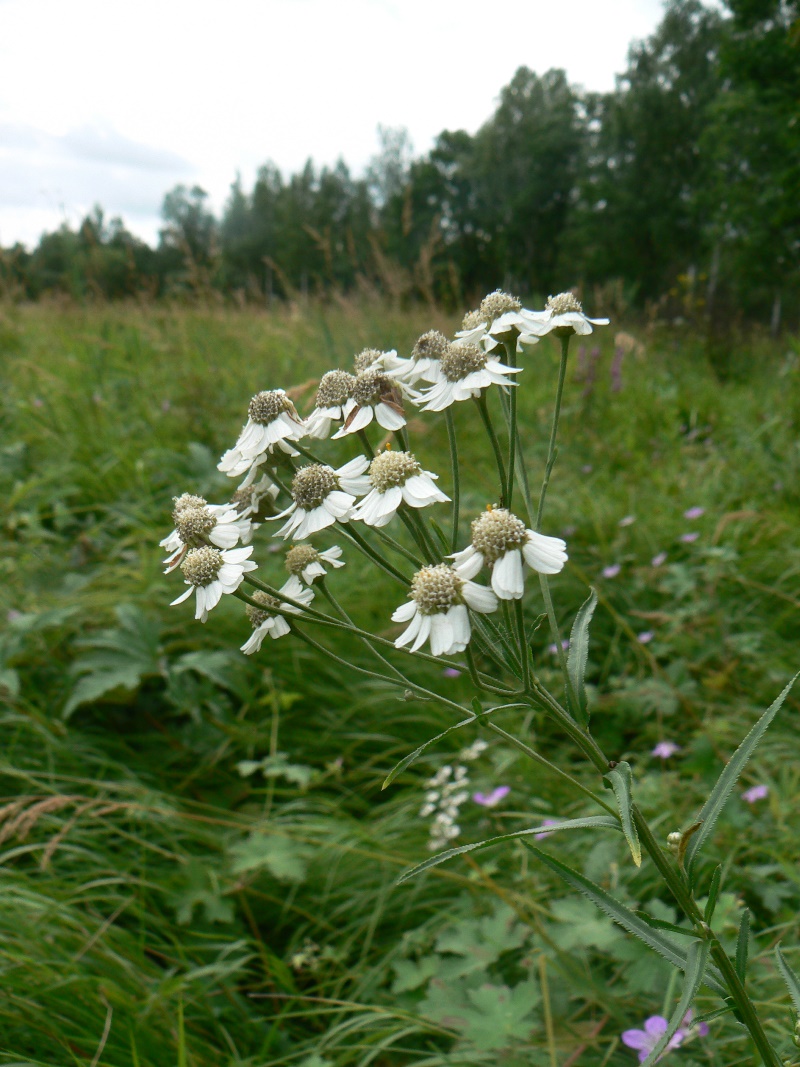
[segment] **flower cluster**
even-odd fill
[[[428,844],[429,850],[436,851],[445,847],[461,833],[460,827],[456,821],[461,807],[469,797],[469,780],[467,767],[459,764],[454,767],[446,764],[431,778],[426,782],[425,802],[419,813],[420,817],[424,819],[433,816]]]

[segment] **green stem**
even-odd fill
[[[458,450],[455,426],[451,407],[445,408],[445,415],[451,459],[452,483],[452,525],[451,552],[456,552],[458,543],[459,512],[460,504],[460,476]]]
[[[508,423],[508,457],[507,480],[505,494],[505,506],[511,511],[513,500],[515,465],[515,452],[517,441],[517,388],[512,385],[510,390],[508,410],[509,414]],[[507,358],[507,366],[516,368],[516,340],[505,341],[505,347]]]
[[[506,473],[501,449],[494,429],[489,411],[485,393],[481,393],[480,397],[474,398],[479,411],[494,452],[500,484],[501,506],[505,506],[505,499]]]
[[[522,600],[518,599],[514,601],[515,618],[518,635],[519,648],[522,671],[522,683],[523,689],[528,690],[530,686],[530,655],[526,635]]]
[[[409,580],[400,571],[376,552],[355,528],[353,524],[340,524],[339,529],[342,535],[350,540],[373,562],[402,585],[408,588]]]
[[[556,445],[562,398],[566,372],[570,334],[561,337],[561,356],[557,389],[550,439],[544,477],[539,500],[535,529],[537,533],[541,528],[545,499],[551,473],[557,454]]]

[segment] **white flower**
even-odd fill
[[[244,574],[257,569],[255,563],[248,558],[253,552],[252,546],[223,551],[209,546],[189,550],[181,567],[188,589],[171,604],[175,605],[181,603],[191,596],[192,592],[196,593],[196,618],[205,623],[209,611],[217,605],[223,595],[235,592],[243,580]]]
[[[278,532],[278,536],[301,540],[337,521],[346,522],[351,518],[356,498],[368,492],[371,483],[364,473],[370,463],[364,456],[358,456],[337,470],[323,464],[313,464],[300,468],[293,479],[292,486],[293,504],[274,518],[290,518]]]
[[[453,344],[442,356],[438,366],[436,383],[422,392],[420,402],[423,410],[440,411],[458,401],[462,401],[481,394],[481,390],[495,384],[503,387],[516,385],[509,376],[520,372],[521,368],[512,368],[504,365],[475,344]]]
[[[252,397],[248,410],[248,421],[243,428],[235,445],[222,456],[217,468],[231,477],[237,477],[249,470],[252,476],[243,483],[248,485],[254,475],[253,468],[264,462],[277,447],[293,456],[297,454],[288,442],[304,437],[306,431],[303,423],[285,392],[281,389],[261,392]]]
[[[338,439],[365,428],[374,420],[384,429],[395,431],[407,424],[402,403],[404,395],[413,396],[413,392],[401,383],[393,380],[385,374],[377,371],[367,371],[357,376],[343,426],[333,435],[333,439]]]
[[[581,302],[570,292],[566,292],[549,297],[544,312],[533,313],[536,324],[542,335],[552,332],[561,335],[574,333],[583,336],[591,334],[593,326],[606,325],[610,323],[608,318],[590,319],[583,312]]]
[[[395,647],[401,648],[412,642],[411,651],[416,651],[429,639],[434,656],[453,654],[464,650],[470,641],[471,629],[468,608],[483,613],[489,613],[497,609],[497,599],[491,590],[470,581],[462,579],[449,564],[440,564],[424,567],[415,574],[411,584],[410,601],[399,607],[391,616],[394,622],[408,622],[409,626],[395,642]]]
[[[248,604],[245,611],[253,626],[253,632],[240,650],[249,656],[260,650],[264,637],[269,633],[274,640],[290,632],[290,626],[283,614],[260,609]],[[304,587],[296,575],[292,575],[278,592],[307,606],[313,601],[314,595],[312,590]],[[300,609],[258,589],[250,598],[266,608],[285,613],[300,614]]]
[[[323,439],[329,437],[334,423],[343,421],[352,406],[352,393],[356,380],[355,376],[344,371],[336,370],[325,373],[320,381],[316,396],[314,409],[307,419],[305,424],[308,437]]]
[[[158,544],[170,553],[164,561],[166,568],[165,573],[170,573],[180,565],[189,548],[201,546],[209,542],[220,549],[232,549],[240,540],[246,544],[251,535],[251,522],[246,518],[242,517],[232,505],[210,505],[201,497],[185,494],[175,499],[173,514],[175,529]]]
[[[326,573],[326,565],[335,568],[343,567],[346,563],[340,559],[343,550],[337,546],[321,552],[307,544],[294,545],[286,554],[286,568],[292,576],[301,576],[306,585],[311,585],[316,577],[324,577]]]
[[[354,369],[357,376],[369,372],[377,372],[385,374],[389,374],[393,377],[403,378],[412,361],[398,356],[396,350],[384,351],[373,349],[365,349],[354,357]]]
[[[438,370],[441,357],[449,349],[450,341],[439,331],[431,330],[420,336],[414,346],[410,360],[397,360],[397,365],[386,368],[385,373],[389,376],[413,386],[421,380],[431,383],[438,381]]]
[[[455,570],[464,579],[475,578],[485,563],[491,570],[491,587],[500,599],[508,600],[522,598],[524,589],[524,564],[541,574],[559,574],[567,560],[566,545],[562,539],[543,535],[526,528],[524,522],[505,509],[489,509],[472,523],[472,541],[467,548],[453,555]]]
[[[369,526],[382,527],[389,523],[403,502],[414,508],[422,508],[436,502],[446,502],[450,499],[433,484],[438,475],[424,470],[410,452],[397,452],[387,449],[376,456],[370,465],[368,474],[372,489],[356,508],[352,518],[362,520]]]
[[[263,523],[254,520],[268,518],[275,510],[275,501],[279,493],[279,488],[265,473],[258,481],[246,486],[241,487],[233,493],[230,506],[236,509],[241,519],[249,519],[249,532],[241,538],[242,544],[249,544],[252,540],[253,534]]]
[[[487,352],[511,340],[516,340],[516,351],[521,351],[523,345],[534,345],[545,332],[536,313],[523,308],[518,298],[498,290],[484,297],[478,310],[467,313],[462,324],[462,330],[455,335],[461,343],[482,346]]]

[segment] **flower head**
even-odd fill
[[[510,786],[502,785],[495,788],[488,793],[478,792],[474,793],[472,798],[475,803],[485,807],[495,807],[510,791]]]
[[[433,484],[439,476],[423,469],[412,453],[387,449],[377,455],[370,464],[368,475],[372,488],[356,508],[352,518],[363,520],[369,526],[381,527],[389,523],[402,503],[418,509],[437,502],[446,502],[450,499]]]
[[[189,549],[181,566],[185,581],[189,588],[180,596],[173,601],[172,605],[182,603],[194,592],[196,596],[196,618],[205,623],[209,611],[218,604],[223,594],[230,594],[237,590],[245,574],[256,569],[256,564],[248,558],[254,552],[252,547],[223,550],[209,546]]]
[[[295,475],[291,486],[292,504],[275,518],[289,518],[278,532],[279,536],[301,540],[337,521],[346,522],[351,518],[356,498],[367,492],[370,484],[364,473],[370,461],[360,455],[337,470],[322,464],[311,464],[300,468]]]
[[[638,1058],[640,1063],[644,1062],[666,1032],[669,1026],[667,1019],[661,1016],[652,1016],[645,1021],[643,1030],[633,1029],[625,1031],[621,1036],[624,1045],[638,1051]],[[686,1032],[679,1028],[668,1043],[665,1052],[680,1046],[685,1036]]]
[[[411,354],[410,367],[406,379],[412,385],[421,380],[434,384],[438,379],[439,366],[442,358],[449,350],[451,342],[440,331],[430,330],[420,336],[416,342]]]
[[[172,517],[176,528],[158,544],[170,553],[165,561],[167,574],[179,567],[189,549],[209,543],[221,549],[232,549],[238,542],[247,543],[251,533],[251,523],[231,505],[208,505],[204,498],[186,493],[175,499]]]
[[[651,566],[655,568],[661,567],[665,563],[667,559],[667,553],[662,551],[654,556],[651,561]]]
[[[462,343],[481,345],[489,352],[505,342],[516,341],[516,348],[519,352],[523,344],[536,344],[542,333],[537,313],[523,308],[518,298],[506,292],[497,290],[484,297],[478,310],[467,313],[462,323],[462,330],[455,335]]]
[[[250,543],[254,531],[259,528],[264,519],[272,516],[276,511],[274,503],[279,493],[279,488],[265,473],[258,481],[239,488],[232,494],[230,506],[235,509],[242,519],[250,519],[250,529],[247,536],[242,535],[242,544]]]
[[[348,403],[348,410],[342,427],[333,435],[333,439],[338,439],[364,428],[374,420],[385,429],[393,431],[399,429],[406,424],[403,402],[404,395],[413,395],[408,387],[379,370],[368,370],[358,374],[352,388],[352,396]]]
[[[305,434],[305,427],[284,389],[259,392],[252,397],[248,409],[248,420],[242,430],[234,447],[224,454],[217,468],[232,477],[237,477],[265,462],[266,458],[277,448],[296,455],[289,442],[302,438]]]
[[[285,564],[290,575],[301,577],[307,585],[311,585],[316,577],[324,577],[327,573],[326,566],[337,568],[344,566],[344,561],[340,559],[342,552],[340,547],[334,546],[327,550],[320,552],[312,546],[307,544],[296,544],[287,552]]]
[[[657,743],[650,754],[653,756],[665,760],[670,758],[681,750],[678,744],[670,740],[665,740]]]
[[[521,368],[508,367],[495,359],[480,346],[469,343],[451,344],[440,358],[437,367],[432,368],[431,375],[436,374],[436,383],[422,392],[420,401],[424,410],[441,411],[455,402],[480,396],[482,390],[494,384],[504,387],[516,385],[509,376],[520,372]]]
[[[685,533],[680,536],[680,540],[685,543],[692,543],[697,540],[699,536],[699,532],[695,531],[690,531]]]
[[[768,786],[764,784],[758,784],[748,789],[742,793],[742,797],[747,803],[752,804],[759,800],[765,799],[768,796],[769,790]]]
[[[526,528],[524,522],[504,508],[491,508],[473,521],[471,544],[465,549],[453,555],[457,572],[464,578],[473,579],[485,564],[491,569],[491,587],[500,599],[520,599],[524,591],[524,564],[539,573],[548,574],[559,573],[567,560],[566,543],[559,538],[546,536]]]
[[[468,607],[484,614],[497,609],[497,599],[491,590],[461,578],[454,568],[445,563],[423,567],[412,579],[409,602],[404,604],[393,613],[391,620],[410,624],[394,644],[399,649],[412,642],[411,651],[416,651],[429,639],[433,655],[447,655],[465,650],[471,635]]]
[[[257,589],[251,597],[261,608],[248,604],[246,608],[246,613],[253,627],[253,631],[250,637],[241,648],[246,655],[250,655],[260,650],[264,637],[269,633],[272,638],[276,639],[290,632],[290,627],[283,613],[299,614],[301,610],[292,604],[282,603],[280,599]],[[292,575],[278,592],[308,606],[314,598],[313,590],[304,587],[296,575]]]
[[[646,644],[652,641],[655,636],[654,632],[650,630],[646,630],[641,632],[637,634],[637,641],[642,644]]]
[[[320,381],[316,396],[314,409],[306,420],[306,431],[309,437],[318,439],[329,437],[334,422],[341,422],[349,412],[351,406],[356,377],[341,369],[325,372]]]
[[[593,333],[592,327],[609,324],[609,319],[590,319],[584,314],[581,303],[572,292],[564,292],[554,296],[548,297],[544,313],[537,317],[542,326],[542,333],[554,332],[558,336],[567,336],[573,334],[584,336]]]

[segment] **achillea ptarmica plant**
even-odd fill
[[[172,606],[181,603],[196,593],[196,611],[195,618],[202,622],[207,620],[208,612],[218,604],[223,594],[230,594],[238,590],[245,574],[258,568],[249,558],[253,551],[253,546],[232,549],[226,551],[209,546],[189,549],[180,567],[189,588],[172,602]]]
[[[289,442],[301,439],[305,434],[305,427],[284,389],[259,392],[253,396],[248,407],[248,420],[242,430],[234,447],[224,454],[217,468],[232,477],[238,477],[264,462],[271,452],[278,448],[290,454],[296,454]]]
[[[210,505],[201,497],[184,494],[176,499],[173,514],[175,529],[158,544],[170,553],[165,561],[167,574],[176,569],[181,563],[189,549],[208,543],[218,548],[227,549],[233,548],[238,542],[247,543],[251,533],[251,523],[231,505]]]
[[[423,567],[415,574],[411,584],[410,601],[397,608],[391,617],[394,622],[408,622],[409,626],[395,642],[397,649],[411,644],[411,652],[418,650],[429,639],[433,656],[448,655],[463,651],[470,641],[471,629],[468,608],[483,614],[495,611],[498,605],[496,597],[490,589],[464,579],[447,563]]]
[[[414,456],[408,452],[387,450],[377,455],[370,465],[368,475],[372,487],[369,493],[359,502],[353,517],[370,526],[381,527],[389,523],[403,502],[410,507],[418,509],[439,502],[448,502],[450,498],[440,491],[434,483],[438,476],[432,472],[424,471]]]
[[[349,411],[342,427],[333,436],[334,440],[367,428],[374,420],[383,428],[394,432],[407,424],[403,404],[403,395],[411,395],[409,389],[380,371],[369,370],[357,375],[354,385]]]
[[[480,396],[483,390],[494,384],[504,388],[517,385],[510,376],[519,373],[521,369],[507,366],[495,359],[482,348],[474,344],[460,343],[450,345],[439,361],[435,370],[437,382],[421,393],[420,403],[424,411],[441,411],[456,402]]]
[[[328,567],[336,569],[345,566],[345,561],[341,559],[342,550],[338,545],[324,551],[319,551],[309,544],[293,545],[286,554],[285,565],[291,575],[301,577],[307,585],[311,585],[316,577],[325,577]]]
[[[291,488],[292,504],[274,518],[289,518],[277,535],[301,540],[337,522],[346,522],[351,518],[356,498],[367,493],[371,485],[364,473],[370,462],[364,457],[357,457],[337,470],[322,464],[313,464],[300,468],[293,479]]]
[[[253,632],[240,650],[249,656],[260,650],[264,638],[268,633],[274,640],[291,632],[291,627],[284,614],[300,614],[299,608],[261,590],[256,590],[251,597],[257,606],[248,603],[245,612],[253,627]],[[306,606],[314,600],[314,594],[312,590],[303,586],[298,577],[293,575],[278,592]]]

